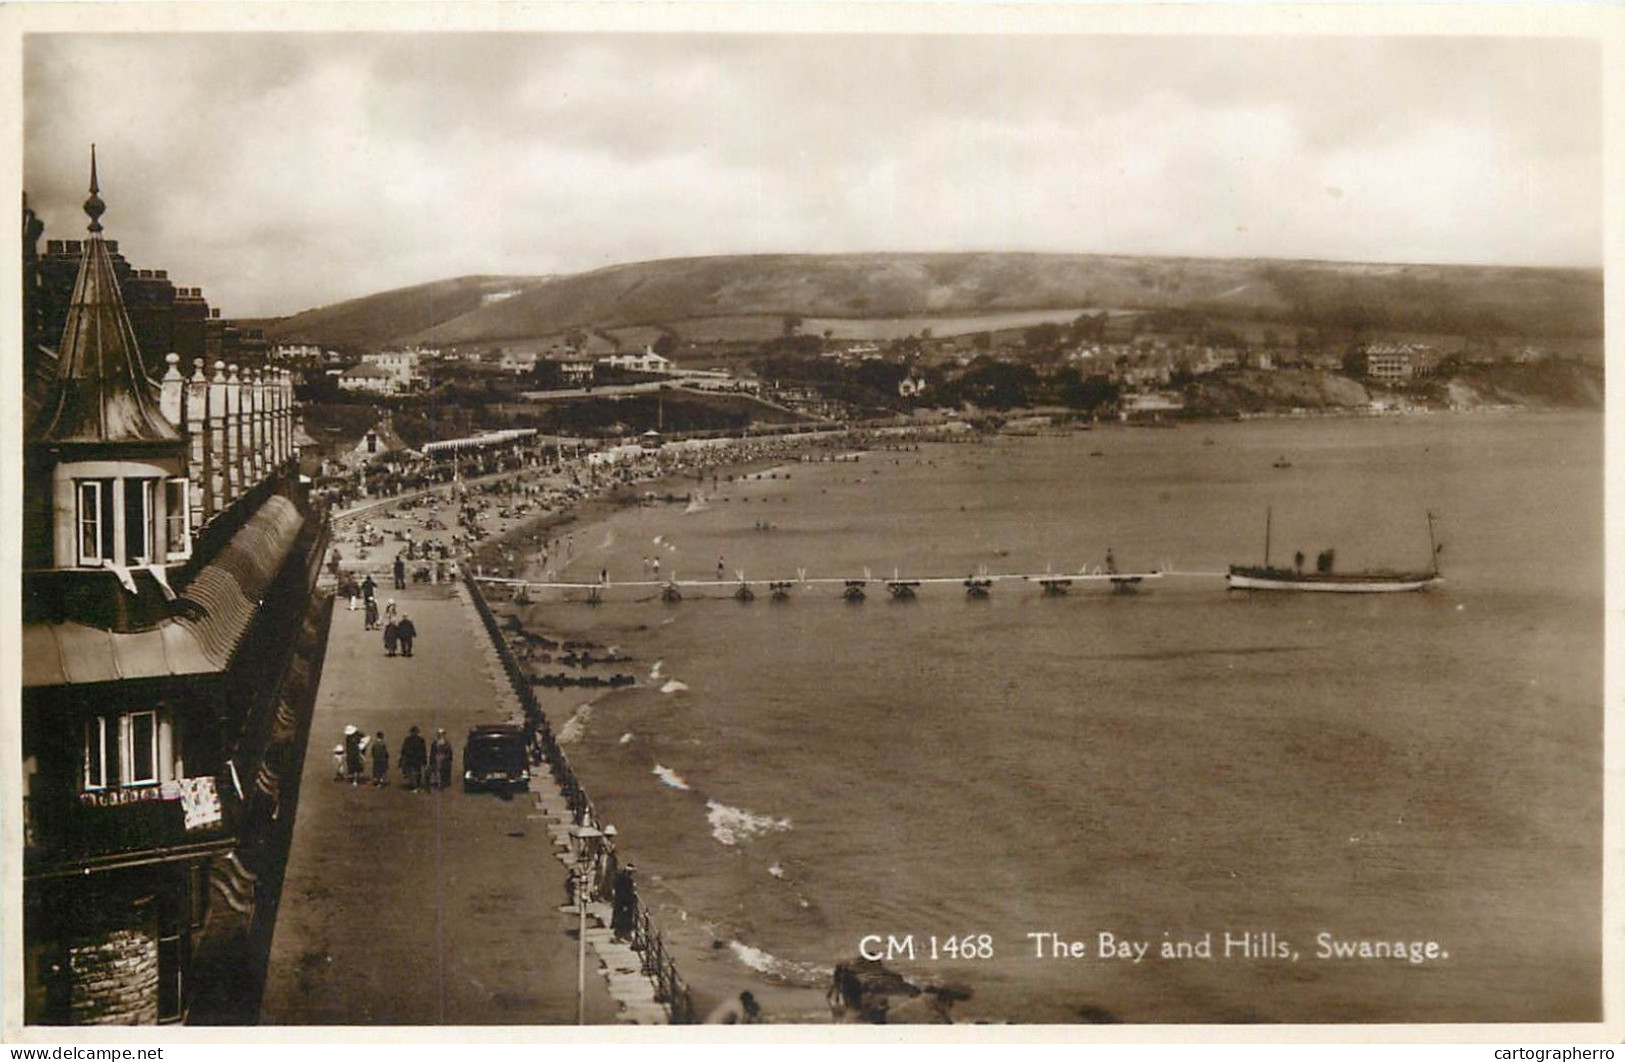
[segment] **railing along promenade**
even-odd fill
[[[528,673],[516,660],[492,610],[471,574],[464,572],[463,582],[525,713],[525,727],[533,748],[548,762],[553,777],[567,803],[575,826],[594,825],[600,820],[587,793],[575,775],[537,699]],[[634,885],[632,899],[635,915],[630,945],[640,954],[642,973],[655,985],[657,1000],[665,1006],[672,1024],[691,1024],[697,1020],[691,995]],[[593,898],[613,905],[617,883],[612,875],[597,875],[591,887]],[[611,855],[614,843],[605,836],[600,842]]]

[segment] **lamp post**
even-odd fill
[[[587,901],[591,883],[591,844],[595,839],[603,837],[603,833],[594,827],[586,825],[572,827],[572,835],[576,841],[572,873],[578,923],[578,950],[577,1025],[585,1025],[586,943],[586,921]]]

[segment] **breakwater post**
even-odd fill
[[[618,975],[634,974],[652,988],[652,998],[671,1024],[695,1023],[698,1019],[690,993],[637,891],[624,875],[603,871],[585,876],[587,893],[583,907],[599,925],[582,933],[604,965],[612,992],[635,1021],[638,1016],[638,995],[617,983]],[[554,831],[564,847],[558,856],[574,869],[581,854],[566,840],[585,828],[596,831],[600,820],[586,791],[576,777],[536,697],[530,678],[513,654],[476,580],[466,570],[461,581],[523,712],[525,729],[535,758],[545,763],[571,820]],[[618,940],[614,931],[604,925],[610,909],[618,901],[635,912],[628,940]],[[595,846],[595,863],[601,868],[617,866],[613,839],[600,835]],[[630,895],[617,895],[624,888]]]

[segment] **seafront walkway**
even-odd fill
[[[419,631],[413,657],[386,657],[380,632],[363,630],[363,613],[337,601],[305,758],[292,845],[281,895],[260,1019],[264,1025],[567,1025],[577,1020],[577,915],[567,907],[568,812],[544,765],[533,769],[533,794],[464,793],[459,783],[442,790],[410,792],[398,771],[401,743],[415,724],[428,741],[443,726],[456,749],[459,778],[463,740],[472,724],[517,721],[521,709],[463,586],[443,584],[380,592],[380,599],[394,598]],[[591,1024],[664,1021],[649,985],[594,923],[590,921],[584,1019]],[[387,787],[334,781],[333,751],[348,724],[385,737],[391,760]]]

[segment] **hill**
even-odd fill
[[[904,317],[951,317],[969,330],[975,318],[1061,308],[1175,309],[1309,327],[1366,328],[1480,335],[1572,337],[1601,335],[1603,290],[1601,270],[1003,253],[767,255],[671,259],[614,266],[582,274],[542,277],[464,277],[381,293],[266,322],[268,339],[373,348],[402,343],[492,344],[559,335],[567,331],[652,326],[679,332],[717,320],[772,322],[788,314],[814,319],[840,336],[845,320],[861,335],[867,322]]]

